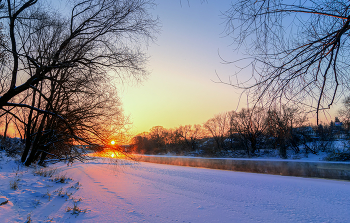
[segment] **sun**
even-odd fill
[[[113,139],[111,142],[111,145],[115,145],[115,141]]]
[[[111,154],[111,157],[114,158],[115,154]]]

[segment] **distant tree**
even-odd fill
[[[225,149],[225,140],[230,127],[230,120],[229,113],[227,112],[223,112],[225,113],[218,114],[204,123],[204,128],[208,131],[210,136],[214,139],[217,151],[220,151]]]
[[[199,141],[199,139],[201,139],[203,135],[203,130],[201,125],[198,124],[194,125],[187,125],[178,127],[175,131],[177,132],[175,133],[179,138],[179,139],[183,141],[183,145],[184,144],[187,151],[194,151],[197,149]]]
[[[282,106],[281,110],[270,110],[267,112],[266,123],[266,135],[270,136],[270,141],[275,149],[279,148],[279,153],[282,158],[287,158],[287,148],[294,148],[295,152],[299,152],[300,137],[301,131],[298,136],[296,129],[303,126],[307,120],[305,113],[296,108],[286,107],[288,106]]]
[[[131,141],[132,152],[134,153],[143,154],[147,154],[151,153],[151,149],[153,149],[148,146],[149,145],[148,141],[149,141],[145,134],[140,134],[138,135],[133,137]]]
[[[149,132],[149,140],[151,140],[154,146],[154,149],[155,153],[164,153],[165,151],[165,145],[167,144],[168,138],[168,130],[161,126],[155,126],[151,128]]]
[[[203,129],[201,125],[186,125],[184,126],[180,126],[176,128],[172,129],[167,129],[161,126],[155,126],[151,128],[149,132],[145,132],[133,137],[131,141],[133,152],[138,153],[156,154],[163,153],[171,152],[176,154],[180,154],[187,153],[193,151],[197,149],[199,145],[199,141],[203,135]]]
[[[348,131],[350,130],[350,95],[343,100],[342,107],[338,110],[338,114],[341,120],[345,126]]]
[[[332,123],[328,123],[330,124],[322,124],[318,125],[316,130],[318,138],[319,138],[320,142],[320,144],[324,144],[324,142],[325,142],[329,143],[334,141],[335,140],[334,131],[333,133],[334,127],[333,125],[332,127]],[[320,149],[323,150],[323,148]]]
[[[230,9],[225,12],[227,32],[238,45],[237,49],[246,46],[247,63],[242,59],[228,63],[239,64],[239,67],[252,67],[253,72],[251,78],[246,78],[246,72],[236,72],[236,77],[229,79],[235,81],[238,77],[238,82],[229,82],[236,87],[246,89],[254,89],[255,99],[269,103],[285,102],[296,103],[305,106],[310,106],[311,110],[316,111],[318,123],[320,111],[330,108],[340,95],[348,91],[348,83],[350,79],[349,55],[348,51],[349,45],[350,21],[350,3],[346,0],[331,1],[327,0],[313,1],[309,0],[303,1],[251,0],[239,0],[232,3]]]
[[[182,152],[180,151],[184,148],[183,147],[181,136],[179,133],[178,128],[173,128],[175,129],[168,129],[167,132],[167,141],[168,147],[169,149],[169,146],[171,151],[176,153],[177,152]]]
[[[267,126],[265,122],[266,117],[266,113],[264,109],[256,107],[255,109],[243,109],[238,113],[234,111],[230,112],[230,128],[232,132],[238,133],[238,138],[241,143],[246,150],[248,156],[253,155],[256,151],[260,149],[261,145],[261,138]]]

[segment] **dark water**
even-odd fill
[[[202,158],[186,157],[164,156],[136,155],[135,157],[137,161],[183,166],[216,169],[236,171],[280,175],[287,176],[310,177],[347,180],[350,180],[350,163],[342,162],[331,162],[321,161],[313,162],[289,160],[271,160],[249,159],[214,158]]]

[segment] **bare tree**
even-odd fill
[[[198,145],[198,141],[203,135],[203,130],[201,125],[197,124],[195,125],[190,125],[180,126],[176,129],[175,133],[183,142],[189,151],[194,151],[197,149]]]
[[[148,145],[150,144],[149,141],[148,136],[147,138],[146,133],[142,133],[137,135],[132,138],[131,143],[132,151],[133,153],[144,154],[152,153],[153,148],[152,148]]]
[[[255,100],[275,103],[278,98],[280,103],[291,102],[309,106],[312,110],[316,111],[318,121],[320,111],[331,107],[336,100],[340,98],[349,86],[349,55],[350,5],[349,1],[343,0],[329,1],[331,0],[311,1],[247,0],[238,0],[232,4],[231,8],[224,13],[227,23],[227,33],[233,36],[234,41],[238,44],[238,49],[244,46],[248,54],[246,64],[242,59],[238,61],[231,61],[241,67],[252,67],[253,72],[251,78],[245,79],[246,71],[237,72],[234,76],[238,76],[239,82],[232,81],[237,78],[231,78],[230,84],[236,87],[246,89],[255,89]]]
[[[155,154],[171,152],[178,154],[188,153],[194,151],[198,148],[199,142],[203,135],[203,129],[201,125],[186,125],[184,126],[180,126],[176,128],[172,129],[166,129],[161,126],[155,126],[151,128],[149,132],[145,132],[138,135],[132,138],[131,142],[132,146],[132,150],[137,153],[142,153]]]
[[[127,121],[122,112],[120,102],[115,91],[101,76],[93,81],[85,80],[81,79],[75,80],[68,79],[61,82],[60,86],[56,86],[54,91],[50,90],[53,95],[47,98],[51,98],[50,106],[42,109],[61,115],[62,119],[55,116],[41,115],[39,113],[30,111],[28,117],[30,118],[26,124],[26,147],[22,157],[22,162],[26,161],[27,166],[41,155],[41,161],[42,163],[49,154],[57,159],[71,159],[73,153],[77,159],[83,159],[82,154],[75,151],[73,144],[89,144],[106,145],[112,140],[119,140],[118,144],[123,144],[124,132]],[[29,150],[31,150],[29,157],[27,157]],[[72,90],[71,85],[76,85]],[[106,90],[106,84],[110,87]],[[36,100],[41,101],[40,97]],[[39,106],[48,106],[46,104]]]
[[[9,126],[10,123],[12,119],[13,118],[9,115],[5,115],[5,119],[4,117],[5,121],[4,119],[5,125],[3,135],[4,139],[6,139]]]
[[[168,130],[166,129],[162,126],[155,126],[151,128],[149,132],[149,138],[152,142],[154,147],[154,152],[157,153],[163,153],[165,150],[165,145],[167,144],[168,136]]]
[[[213,116],[215,117],[210,119],[206,122],[205,122],[203,126],[208,130],[210,134],[213,138],[216,144],[217,150],[220,151],[224,149],[225,149],[225,140],[230,127],[230,119],[229,114],[230,113],[226,112]]]
[[[283,106],[280,110],[274,109],[276,110],[270,110],[267,112],[266,123],[266,135],[271,137],[269,141],[273,146],[274,150],[275,149],[279,148],[279,153],[282,158],[287,158],[287,148],[292,148],[295,152],[299,152],[300,136],[296,134],[296,129],[303,126],[307,120],[305,113],[296,108],[286,107],[288,106]]]
[[[69,154],[73,151],[69,149],[58,149],[56,154],[50,150],[58,144],[72,146],[77,141],[88,143],[102,142],[113,135],[112,131],[106,124],[114,125],[120,130],[125,123],[117,96],[113,86],[112,81],[141,80],[147,73],[144,67],[146,57],[141,50],[141,45],[153,37],[157,22],[147,11],[153,6],[152,1],[144,0],[111,0],[71,1],[66,4],[70,9],[69,14],[61,14],[47,10],[47,6],[39,4],[38,0],[16,1],[8,0],[1,11],[2,21],[8,25],[4,30],[9,39],[1,42],[1,50],[9,60],[2,60],[1,73],[0,109],[20,120],[24,125],[26,140],[26,149],[22,157],[23,162],[27,157],[27,165],[37,159],[41,153],[45,159],[47,154],[61,156],[63,150]],[[10,111],[14,108],[25,108],[22,118]],[[109,132],[110,136],[103,136],[102,130],[106,130],[104,134]],[[69,155],[69,159],[76,156]],[[28,157],[29,149],[32,149]]]
[[[264,109],[260,107],[260,108],[256,107],[255,109],[243,109],[239,112],[232,111],[229,115],[230,119],[230,128],[231,132],[237,133],[239,137],[238,138],[241,143],[245,148],[249,157],[252,155],[261,147],[259,144],[260,138],[262,137],[266,127],[265,118],[266,120],[266,113]]]
[[[343,106],[338,110],[338,114],[341,120],[346,127],[347,131],[349,131],[350,129],[350,95],[343,100]]]
[[[138,135],[132,138],[132,144],[134,152],[152,154],[166,153],[166,146],[171,143],[171,134],[169,134],[171,131],[164,128],[165,127],[159,126],[155,126],[151,128],[149,132],[145,132]]]

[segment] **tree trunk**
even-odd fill
[[[251,154],[254,154],[257,148],[257,141],[255,136],[254,136],[252,137],[251,138]]]
[[[3,136],[5,140],[7,138],[7,134],[9,121],[7,115],[6,116],[5,123],[4,135]]]
[[[25,148],[22,155],[21,160],[21,161],[23,164],[26,160],[32,144],[32,135],[31,137],[32,129],[32,123],[33,109],[31,109],[28,118],[28,123],[26,124],[25,141]],[[33,98],[32,105],[34,108],[35,102],[36,91],[33,91]],[[35,122],[34,122],[35,124],[37,123]]]
[[[41,155],[41,156],[40,160],[38,164],[42,166],[44,165],[44,162],[47,156],[47,153],[46,152],[42,152]]]
[[[32,150],[31,150],[30,154],[25,163],[26,166],[28,166],[33,162],[35,161],[35,156],[37,152],[39,143],[41,139],[43,129],[44,129],[45,122],[47,117],[46,113],[43,117],[43,119],[41,121],[40,128],[39,126],[38,133],[36,135],[34,142],[32,146]]]

